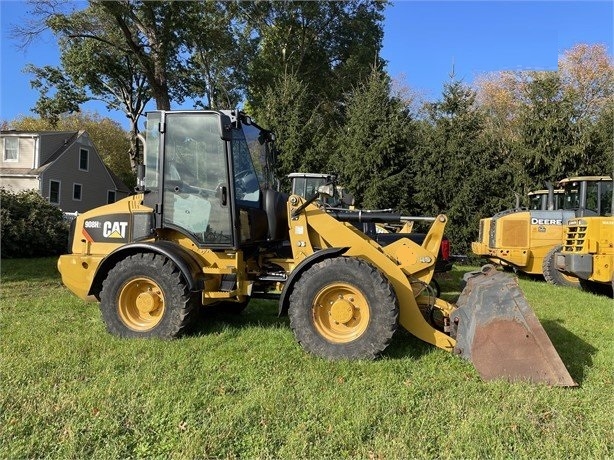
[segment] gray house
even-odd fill
[[[86,131],[72,132],[34,132],[9,130],[0,132],[0,144],[2,151],[0,166],[0,186],[15,192],[34,189],[51,203],[58,206],[63,212],[84,212],[95,207],[114,202],[129,195],[131,190],[106,167]]]

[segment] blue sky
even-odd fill
[[[449,81],[453,69],[457,78],[470,85],[479,74],[501,70],[551,70],[556,68],[558,55],[578,43],[604,43],[610,55],[614,54],[614,1],[602,1],[397,1],[386,10],[382,56],[388,63],[388,72],[394,77],[403,79],[406,85],[430,99],[440,98],[444,83]],[[24,50],[19,49],[9,34],[11,26],[20,22],[27,17],[28,7],[25,2],[0,0],[0,120],[10,120],[20,115],[30,115],[38,94],[29,87],[30,76],[22,72],[25,65],[31,63],[40,66],[58,64],[57,49],[52,36],[43,37]],[[127,127],[125,116],[120,113],[110,113],[100,104],[87,104],[83,110],[97,111],[102,115],[114,118]]]

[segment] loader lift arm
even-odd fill
[[[447,220],[444,215],[436,216],[422,247],[405,238],[383,248],[346,222],[342,222],[314,204],[306,203],[300,196],[290,196],[288,209],[291,246],[295,259],[309,260],[324,251],[346,248],[343,252],[335,252],[333,256],[357,260],[353,270],[360,270],[361,263],[366,263],[378,274],[382,274],[390,285],[398,306],[398,323],[411,334],[424,341],[471,361],[484,380],[503,378],[510,380],[530,381],[562,386],[576,385],[525,298],[514,277],[490,268],[471,274],[456,306],[429,295],[424,290],[434,273],[435,254],[441,241]],[[291,322],[298,340],[307,350],[325,357],[354,357],[354,341],[358,343],[373,314],[365,315],[365,308],[385,312],[377,315],[386,317],[386,302],[390,301],[385,289],[370,285],[363,288],[352,284],[343,272],[349,261],[334,264],[340,281],[322,282],[310,289],[299,286],[301,298],[313,293],[312,317],[316,329],[326,340],[317,342],[304,332],[306,321],[290,307]],[[383,309],[374,301],[368,305],[368,289],[379,289],[384,305]],[[368,356],[372,348],[386,348],[391,336],[385,335],[380,339],[374,336]],[[356,217],[340,212],[339,219],[349,221]],[[329,268],[324,262],[314,267],[323,271]],[[305,278],[313,285],[313,274],[307,271]],[[331,260],[324,254],[319,260]],[[355,335],[360,339],[347,340]]]
[[[295,259],[303,260],[321,249],[349,247],[344,256],[363,259],[384,274],[391,284],[398,300],[399,310],[399,323],[408,331],[422,340],[449,351],[454,348],[455,340],[441,331],[437,330],[427,322],[421,312],[409,277],[413,277],[413,282],[428,285],[434,273],[435,261],[434,248],[438,249],[447,219],[442,215],[436,218],[426,238],[423,246],[419,246],[410,240],[405,238],[383,248],[378,245],[352,226],[347,224],[340,225],[339,221],[325,211],[312,204],[304,206],[305,202],[301,197],[294,195],[289,198],[289,212],[290,242]],[[453,306],[448,304],[444,307],[451,311]],[[302,212],[296,212],[302,207]]]

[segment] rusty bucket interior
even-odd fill
[[[472,362],[480,375],[485,380],[504,379],[510,381],[526,381],[554,386],[572,387],[577,385],[570,375],[547,334],[523,294],[514,275],[498,271],[494,266],[484,266],[481,271],[467,274],[465,278],[466,285],[457,302],[457,308],[451,315],[452,334],[456,339],[455,353]]]

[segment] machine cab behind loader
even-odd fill
[[[562,208],[564,190],[560,188],[552,191],[552,194],[548,189],[536,190],[528,193],[529,206],[529,210],[557,210]]]

